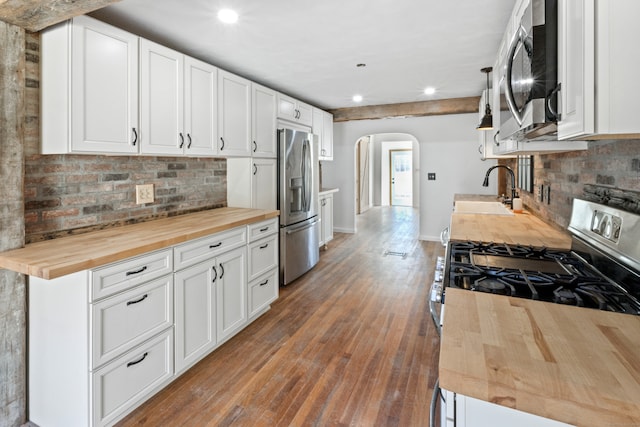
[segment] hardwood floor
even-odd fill
[[[429,315],[428,296],[436,256],[445,253],[440,243],[417,241],[418,210],[401,207],[376,207],[359,216],[357,234],[336,234],[327,251],[321,251],[321,259],[316,268],[288,286],[280,288],[280,297],[267,313],[195,366],[117,425],[131,426],[428,426],[430,396],[437,372],[439,341]],[[385,251],[407,252],[407,257],[385,255]]]

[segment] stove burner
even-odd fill
[[[483,292],[504,295],[509,296],[517,294],[515,288],[502,280],[490,277],[484,277],[475,281],[471,289],[471,290]]]
[[[553,291],[554,299],[553,297],[553,302],[567,305],[584,306],[583,301],[578,294],[567,288],[559,287]]]

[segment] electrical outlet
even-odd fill
[[[428,173],[427,175],[427,179],[430,180],[436,180],[436,174],[434,173]]]
[[[136,204],[140,204],[153,203],[154,201],[154,184],[145,184],[143,185],[136,185]]]

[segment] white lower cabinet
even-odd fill
[[[181,373],[211,351],[216,345],[216,286],[213,261],[206,261],[180,271],[175,274],[175,368],[176,374]]]
[[[247,279],[246,248],[242,247],[222,255],[217,260],[217,268],[218,275],[217,282],[217,332],[219,344],[225,341],[245,326],[248,320],[247,311]]]
[[[333,193],[328,193],[319,195],[320,215],[319,246],[326,246],[328,242],[333,239]]]
[[[131,409],[133,405],[148,398],[173,378],[173,335],[172,330],[168,330],[139,347],[125,354],[93,373],[92,378],[92,390],[93,426],[110,425]]]
[[[278,218],[242,226],[94,269],[82,271],[51,280],[29,277],[29,420],[38,425],[50,427],[111,426],[267,310],[278,295]]]

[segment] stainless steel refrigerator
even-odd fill
[[[309,132],[287,128],[280,128],[278,132],[278,206],[280,212],[280,283],[286,285],[302,275],[316,265],[319,259],[319,233],[318,200],[319,182],[317,137]]]

